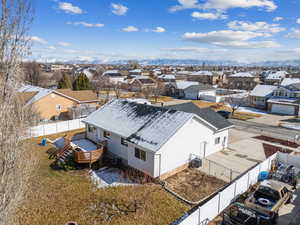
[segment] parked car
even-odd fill
[[[275,224],[272,217],[260,213],[255,210],[248,207],[241,203],[236,202],[236,203],[231,204],[223,213],[223,219],[220,225],[271,225]]]
[[[219,110],[221,111],[217,111],[218,114],[227,119],[230,117],[231,113],[231,112],[223,110]]]
[[[281,206],[289,202],[292,198],[292,194],[290,190],[288,185],[282,182],[274,180],[264,180],[256,189],[245,201],[245,205],[250,208],[262,214],[267,215],[272,218],[274,224],[277,220],[278,216],[278,212]]]

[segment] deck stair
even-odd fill
[[[73,154],[73,148],[72,148],[70,139],[66,138],[65,139],[64,147],[58,150],[57,154],[56,155],[57,161],[62,163],[66,163],[70,158]]]

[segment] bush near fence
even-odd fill
[[[212,220],[222,212],[226,207],[230,205],[231,201],[237,196],[247,191],[250,186],[258,182],[258,176],[261,171],[268,171],[271,165],[271,161],[277,157],[277,152],[264,161],[252,167],[232,181],[232,182],[225,186],[214,194],[197,205],[190,210],[184,215],[170,225],[205,225]],[[282,158],[285,156],[281,156]]]

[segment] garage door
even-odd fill
[[[286,105],[272,104],[272,113],[275,113],[287,115],[294,115],[295,111],[295,107],[293,106]]]

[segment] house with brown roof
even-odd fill
[[[149,77],[147,76],[138,76],[134,78],[130,84],[131,90],[134,91],[141,91],[146,88],[153,88],[157,87],[157,82]]]
[[[34,86],[26,85],[21,87],[18,91],[18,96],[22,104],[26,105],[31,105],[35,111],[39,116],[41,120],[68,119],[72,119],[87,116],[91,112],[96,110],[99,103],[99,100],[96,94],[92,90],[75,91],[68,89],[62,89],[52,90]]]

